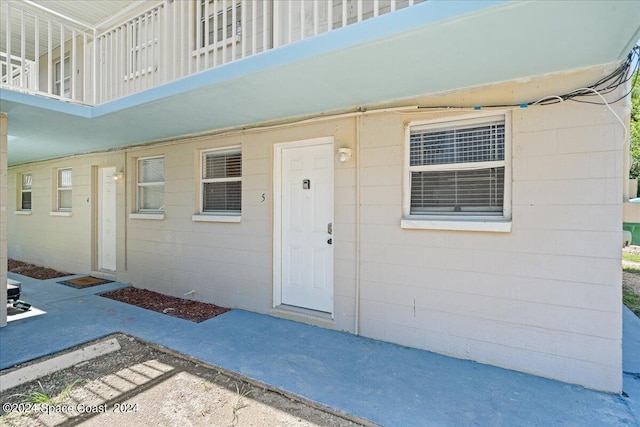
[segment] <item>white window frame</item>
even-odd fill
[[[66,168],[58,168],[56,171],[56,184],[57,182],[56,201],[57,211],[62,212],[68,212],[72,211],[72,207],[60,207],[61,198],[60,196],[62,191],[67,191],[71,193],[71,199],[72,201],[73,174],[71,166]],[[61,186],[60,178],[61,176],[61,172],[66,170],[71,171],[71,185],[66,187]]]
[[[223,211],[204,211],[203,207],[204,201],[204,186],[206,183],[227,182],[238,182],[242,183],[242,171],[240,177],[218,178],[210,178],[204,179],[206,156],[213,153],[226,153],[236,152],[240,153],[241,167],[242,165],[242,147],[239,145],[220,148],[203,150],[200,152],[199,161],[200,176],[199,183],[199,201],[198,214],[192,217],[192,221],[217,222],[240,222],[242,211],[242,188],[241,191],[240,212],[232,211],[227,212]]]
[[[33,204],[32,181],[32,176],[31,172],[25,172],[20,174],[20,201],[19,199],[20,205],[20,211],[27,212],[31,212]],[[23,208],[24,202],[24,193],[30,193],[30,200],[31,208]],[[25,190],[24,183],[24,178],[27,174],[29,177],[28,182],[29,180],[29,188]]]
[[[142,187],[147,187],[160,186],[165,187],[165,165],[163,162],[163,180],[154,182],[140,182],[140,173],[143,167],[143,161],[155,159],[165,159],[165,156],[155,156],[139,158],[137,159],[136,178],[136,201],[137,213],[146,214],[157,214],[164,215],[164,207],[165,209],[164,199],[165,195],[163,190],[163,205],[158,209],[145,209],[141,207],[142,202],[141,191]]]
[[[215,5],[214,0],[200,0],[199,6],[202,10],[199,24],[200,38],[200,43],[197,49],[217,48],[223,45],[224,43],[229,44],[240,41],[242,34],[242,3],[232,0],[224,11],[221,8],[221,2],[217,2],[221,9],[214,10],[210,5],[209,10],[209,17],[205,16],[205,1]],[[233,34],[233,8],[236,7],[236,19],[239,24],[235,26],[237,34]],[[224,21],[223,13],[231,14],[231,19],[227,19],[227,27],[223,29]],[[218,29],[221,32],[222,38],[218,38]],[[209,34],[215,34],[210,42]],[[231,29],[231,36],[227,35],[229,28]],[[209,20],[209,25],[204,24]],[[204,33],[207,28],[208,33]],[[211,32],[212,26],[215,27]]]
[[[59,57],[54,66],[54,93],[59,96],[67,98],[71,98],[71,74],[73,71],[71,68],[71,61],[70,56],[64,56],[64,63],[69,63],[70,72],[68,75],[64,73],[64,65]],[[64,82],[62,82],[61,77],[64,77]]]
[[[443,119],[411,122],[405,128],[404,150],[403,203],[403,217],[401,221],[401,227],[407,229],[433,229],[444,230],[477,231],[511,232],[511,168],[512,164],[511,151],[512,142],[511,131],[511,116],[509,111],[492,111],[486,113],[472,114]],[[433,171],[469,170],[470,166],[474,169],[483,168],[500,167],[504,166],[504,181],[503,210],[502,215],[476,215],[468,214],[464,215],[446,214],[411,214],[411,173],[418,171],[428,172]],[[497,119],[504,120],[505,126],[505,136],[504,161],[478,162],[471,164],[460,163],[443,164],[423,166],[410,166],[410,137],[412,128],[428,126],[434,130],[445,129],[462,124],[471,126],[486,123]]]

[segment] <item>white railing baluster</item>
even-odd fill
[[[414,0],[409,0],[409,7],[414,5]]]
[[[305,30],[306,32],[305,25],[305,8],[305,2],[300,2],[300,40],[304,40],[305,38]]]
[[[193,62],[193,58],[191,57],[192,47],[192,39],[191,37],[194,32],[194,24],[193,20],[194,14],[194,2],[190,0],[188,7],[187,20],[188,18],[188,35],[187,48],[188,74],[190,75],[192,74]],[[154,20],[152,20],[152,30],[153,28],[153,24]],[[151,66],[154,66],[153,61]],[[155,53],[155,46],[154,51]]]
[[[71,51],[71,65],[70,63],[71,71],[71,77],[70,81],[71,87],[71,98],[75,100],[76,98],[76,78],[77,74],[76,70],[77,64],[76,57],[77,53],[76,48],[76,30],[74,29],[72,30]]]
[[[219,8],[218,6],[220,0],[214,0],[213,5],[214,6],[212,14],[213,18],[213,31],[210,27],[209,30],[213,35],[213,43],[211,46],[207,46],[207,50],[213,48],[212,52],[213,56],[213,67],[217,67],[218,57],[218,53],[217,42],[218,44],[217,30],[219,22],[218,21],[218,14],[217,12]]]
[[[184,9],[187,4],[186,2],[179,2],[180,5],[179,10],[179,23],[180,21],[179,30],[179,50],[180,72],[180,77],[185,76],[185,68],[186,66],[185,61],[187,58],[187,54],[185,54],[185,32],[184,28],[185,22],[184,16],[185,17]]]
[[[209,55],[210,39],[209,34],[210,30],[209,23],[210,14],[209,9],[209,0],[204,0],[204,32],[203,37],[204,39],[203,44],[199,47],[204,48],[205,54],[205,58],[204,69],[209,69]]]
[[[86,102],[87,98],[87,78],[88,74],[87,61],[88,52],[87,51],[87,34],[83,31],[82,38],[83,36],[82,43],[82,50],[83,54],[82,67],[82,94],[80,98],[81,101]]]
[[[173,48],[171,49],[172,55],[171,59],[172,65],[172,74],[170,78],[172,80],[178,78],[177,68],[178,62],[175,57],[179,54],[179,51],[176,40],[178,38],[174,36],[170,38],[172,40]],[[177,19],[177,6],[175,0],[172,4],[172,27],[175,35],[175,30],[178,26]]]
[[[241,54],[241,58],[245,58],[246,52],[246,35],[247,21],[246,2],[245,0],[241,0],[241,19],[240,24],[241,50],[242,50]]]
[[[35,21],[34,22],[34,40],[35,44],[34,49],[34,54],[35,70],[32,70],[33,78],[34,82],[33,86],[35,90],[40,91],[39,71],[40,69],[40,47],[39,18],[36,14],[34,17]]]
[[[252,3],[252,46],[251,55],[253,55],[257,53],[257,0],[253,0]]]
[[[268,48],[267,38],[268,18],[268,5],[266,0],[263,0],[263,26],[262,47],[262,52],[265,52]]]
[[[331,31],[333,28],[333,1],[331,0],[327,0],[327,31]]]
[[[56,76],[60,78],[60,83],[58,96],[64,97],[64,83],[65,79],[64,62],[65,45],[64,34],[64,28],[63,24],[60,24],[60,43],[59,47],[60,53],[60,76]]]
[[[5,44],[6,42],[6,83],[11,85],[12,75],[11,58],[12,54],[11,45],[11,31],[10,22],[11,12],[11,8],[9,4],[7,4],[6,28],[7,30]]]
[[[362,22],[363,14],[363,4],[362,0],[357,0],[357,23]]]
[[[237,35],[237,10],[235,2],[237,0],[231,0],[232,16],[231,41],[232,39],[231,61],[235,61],[237,52],[237,39],[236,41]]]
[[[392,12],[396,10],[396,0],[391,0],[390,7],[390,11]]]
[[[153,78],[151,80],[152,85],[155,86],[158,84],[157,78],[158,78],[157,62],[156,53],[158,48],[157,37],[157,33],[156,22],[159,18],[159,8],[153,10],[151,25],[151,32],[152,36],[151,43],[151,60],[152,74]],[[191,70],[191,58],[189,62]]]
[[[150,30],[151,30],[151,23],[153,18],[152,11],[147,15],[147,19],[145,23],[145,46],[146,44],[145,53],[145,69],[144,67],[146,73],[145,78],[145,88],[151,87],[151,83],[152,64],[150,60],[150,55],[153,48],[153,35]]]
[[[375,17],[379,16],[379,8],[380,10],[379,4],[379,0],[374,0],[373,3],[373,16]]]
[[[26,42],[25,37],[26,33],[25,29],[24,12],[22,9],[20,15],[21,25],[20,48],[21,51],[20,56],[21,60],[20,69],[20,75],[19,77],[20,87],[23,88],[25,87],[25,83],[24,79],[26,70],[25,67],[26,62],[25,59],[25,49],[26,51],[25,42]]]
[[[99,53],[98,46],[100,44],[100,40],[96,35],[94,31],[93,51],[92,58],[92,99],[93,103],[97,104],[99,103],[98,94],[98,84],[97,82],[99,73],[98,68],[98,57]]]
[[[344,28],[347,24],[347,12],[348,14],[347,7],[347,0],[342,0],[342,24],[341,28]]]
[[[288,32],[288,36],[286,44],[288,44],[292,43],[293,39],[293,0],[288,0],[288,15],[287,24]]]
[[[196,65],[196,70],[197,72],[201,71],[201,49],[203,45],[203,33],[204,25],[202,25],[202,8],[201,3],[202,2],[198,1],[196,9],[196,45],[194,50],[196,53],[196,59],[195,57]]]
[[[313,25],[313,34],[314,36],[318,35],[319,15],[319,8],[318,1],[320,0],[313,0],[313,20],[314,18]]]
[[[221,37],[220,39],[222,43],[222,55],[221,64],[225,64],[227,61],[227,27],[228,23],[227,12],[227,0],[222,0],[222,26]],[[217,34],[218,25],[214,26]]]

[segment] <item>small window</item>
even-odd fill
[[[137,189],[138,211],[142,213],[161,212],[165,210],[164,201],[164,191],[165,187],[164,178],[164,157],[155,157],[151,158],[142,158],[137,160],[138,168]]]
[[[26,211],[32,209],[32,177],[31,173],[21,173],[21,182],[20,205],[20,210],[24,210]]]
[[[64,69],[61,68],[61,61],[59,60],[55,63],[54,82],[54,94],[68,98],[72,97],[71,96],[71,66],[70,57],[68,56],[64,58]]]
[[[506,121],[504,115],[468,120],[459,120],[436,124],[416,125],[410,127],[408,138],[408,178],[409,193],[405,202],[405,216],[410,218],[447,219],[479,219],[496,220],[509,218],[508,192],[508,163],[506,159],[507,146]]]
[[[57,209],[60,211],[70,211],[72,207],[72,168],[66,168],[64,169],[58,169],[57,174]]]
[[[201,19],[200,23],[201,29],[201,38],[200,47],[212,46],[215,43],[231,40],[235,36],[240,36],[242,31],[241,24],[241,3],[235,4],[235,20],[236,24],[235,35],[233,29],[234,18],[233,15],[233,6],[230,5],[226,10],[226,21],[222,10],[214,11],[214,0],[209,0],[209,9],[208,26],[206,23],[207,20],[206,15],[205,4],[207,0],[201,0]]]
[[[226,149],[208,151],[202,152],[201,191],[201,212],[204,214],[241,215],[242,167],[241,149],[238,147]]]

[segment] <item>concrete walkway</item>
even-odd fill
[[[120,331],[158,344],[235,372],[326,406],[387,426],[621,426],[640,426],[640,320],[625,308],[624,319],[624,389],[629,397],[596,392],[572,385],[498,368],[258,314],[236,310],[198,324],[100,297],[94,294],[125,286],[115,283],[79,290],[57,284],[57,280],[41,281],[13,274],[9,275],[23,283],[23,299],[44,310],[46,314],[12,322],[0,331],[0,370]]]

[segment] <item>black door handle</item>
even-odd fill
[[[331,245],[332,243],[332,239],[331,238],[327,240],[327,243]]]

